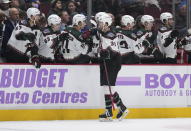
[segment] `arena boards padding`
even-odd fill
[[[2,121],[43,120],[74,120],[93,119],[97,119],[99,114],[103,112],[104,105],[103,98],[103,91],[99,84],[99,66],[95,65],[43,65],[40,69],[36,69],[31,65],[20,65],[8,64],[10,65],[0,64],[0,119]],[[187,117],[191,117],[191,88],[191,67],[188,65],[178,65],[174,66],[170,65],[123,65],[123,66],[118,76],[116,84],[116,89],[120,94],[124,102],[129,108],[130,112],[127,118],[164,118]]]
[[[36,110],[0,110],[0,121],[21,121],[40,120],[81,120],[94,119],[98,119],[99,114],[103,113],[104,110],[102,109],[61,109],[63,110],[55,109],[48,109],[40,110],[34,109]],[[139,108],[135,109],[131,108],[133,109],[129,109],[130,111],[129,115],[126,117],[127,119],[146,118],[190,118],[191,116],[191,108]],[[115,110],[114,115],[113,119],[114,117],[115,119],[116,112]]]

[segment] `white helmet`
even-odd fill
[[[32,16],[35,16],[40,15],[40,10],[36,8],[29,8],[27,11],[27,16],[30,20]]]
[[[160,15],[160,19],[164,24],[164,21],[168,21],[168,20],[173,18],[173,15],[171,13],[167,12],[163,13]]]
[[[126,15],[122,16],[121,20],[121,24],[125,26],[129,25],[127,24],[133,25],[135,23],[135,19],[131,16],[129,15]]]
[[[91,18],[90,23],[94,26],[92,27],[97,27],[97,23],[93,20]]]
[[[104,12],[98,12],[95,16],[95,21],[98,22],[99,17],[101,17],[103,15],[108,14]]]
[[[61,19],[58,15],[54,14],[53,14],[49,16],[48,19],[48,24],[49,26],[54,25],[60,24],[61,23]]]
[[[75,15],[74,16],[72,21],[72,25],[78,25],[80,23],[78,22],[83,22],[87,19],[86,18],[83,14],[77,14]]]
[[[112,24],[112,20],[111,16],[110,16],[107,14],[100,16],[98,20],[98,21],[103,23],[104,25],[107,24],[109,26],[113,25]]]
[[[154,18],[152,16],[148,15],[143,15],[141,18],[141,23],[144,24],[145,22],[149,23],[154,22]]]

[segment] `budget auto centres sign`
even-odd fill
[[[0,65],[0,108],[3,109],[94,109],[103,108],[104,106],[103,90],[99,85],[99,65],[43,65],[39,70],[30,65]],[[140,65],[134,66],[124,65],[118,75],[116,84],[116,88],[126,105],[131,108],[139,108],[162,107],[186,107],[190,105],[191,87],[191,73],[191,66],[164,66],[159,65],[149,66]]]
[[[24,109],[33,109],[46,108],[50,109],[75,108],[100,108],[104,103],[100,100],[104,98],[103,97],[102,91],[99,86],[99,74],[97,66],[77,66],[55,65],[54,66],[48,65],[43,65],[40,69],[36,69],[30,65],[21,66],[23,65],[12,66],[14,65],[5,66],[1,65],[0,68],[0,107],[6,109],[11,107],[15,108]]]

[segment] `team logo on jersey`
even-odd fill
[[[116,36],[114,34],[110,32],[110,33],[107,34],[108,38],[109,36],[110,38]]]

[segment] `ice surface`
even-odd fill
[[[51,121],[28,121],[8,122],[0,122],[0,131],[80,131],[87,131],[85,130],[92,131],[191,131],[191,118],[178,118],[174,119],[127,119],[120,122],[115,120],[116,121],[110,122],[100,122],[97,120],[75,120]]]

